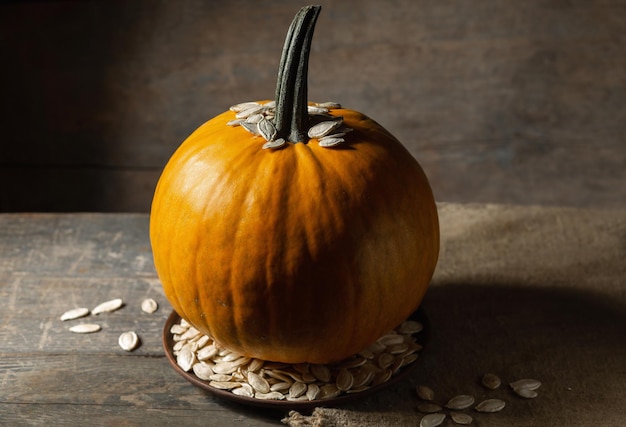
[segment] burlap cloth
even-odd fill
[[[417,411],[416,385],[425,384],[433,389],[440,404],[457,394],[472,394],[477,400],[491,397],[505,400],[508,404],[500,413],[484,414],[471,409],[463,411],[474,417],[473,426],[626,426],[626,223],[626,210],[595,211],[569,208],[439,204],[442,248],[436,273],[423,305],[431,324],[431,338],[418,361],[419,365],[406,380],[363,400],[333,408],[317,408],[311,413],[291,412],[282,422],[294,426],[418,426],[423,414]],[[499,375],[505,383],[522,378],[534,378],[543,381],[537,398],[531,399],[517,397],[506,384],[491,392],[480,385],[480,377],[488,371]],[[443,425],[454,425],[449,415]]]

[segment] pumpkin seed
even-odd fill
[[[274,125],[271,121],[264,118],[261,118],[257,124],[260,135],[267,141],[273,141],[276,135],[277,131],[276,127]]]
[[[282,391],[289,390],[294,383],[289,381],[282,381],[271,385],[270,387],[270,391]]]
[[[246,397],[254,397],[254,392],[252,388],[249,384],[245,383],[240,383],[240,387],[233,388],[231,391],[233,394]]]
[[[256,398],[266,400],[283,400],[287,397],[285,395],[279,392],[272,392],[264,393],[258,392],[253,396]]]
[[[344,138],[326,137],[324,138],[319,139],[319,146],[327,148],[329,147],[333,147],[340,144],[344,142]]]
[[[515,390],[518,389],[522,389],[537,390],[542,385],[541,382],[535,379],[522,379],[517,381],[516,381],[509,384],[511,388]]]
[[[491,413],[497,412],[501,410],[506,406],[505,402],[499,399],[488,399],[479,403],[475,408],[478,412]]]
[[[60,320],[63,321],[72,320],[83,317],[87,316],[90,312],[91,311],[87,308],[76,308],[67,311],[60,316]]]
[[[465,425],[469,425],[473,422],[473,418],[469,415],[464,413],[456,412],[451,412],[450,414],[451,418],[456,424]]]
[[[123,299],[117,298],[112,300],[104,302],[98,305],[93,309],[91,310],[92,314],[97,315],[103,313],[112,312],[119,309],[123,306]]]
[[[192,369],[195,375],[199,378],[206,381],[216,379],[211,377],[213,377],[214,373],[211,366],[207,363],[203,362],[200,362],[193,365]]]
[[[158,304],[155,300],[151,298],[146,298],[148,299],[143,300],[141,304],[141,310],[147,313],[152,313],[156,312],[158,308]]]
[[[242,123],[246,121],[246,119],[234,119],[227,122],[227,126],[238,126],[242,124]]]
[[[232,106],[228,109],[231,111],[236,112],[246,111],[245,110],[261,105],[259,103],[255,102],[244,102]]]
[[[323,385],[320,389],[319,398],[322,399],[328,399],[336,397],[340,395],[341,391],[342,390],[339,390],[335,384],[330,383]]]
[[[446,415],[442,413],[433,413],[431,414],[426,415],[421,419],[420,423],[420,427],[436,427],[441,425],[444,421],[446,417]]]
[[[459,395],[450,399],[445,406],[450,409],[460,410],[465,409],[473,405],[475,401],[474,397],[470,395]]]
[[[423,402],[419,404],[417,408],[419,412],[426,413],[435,413],[441,411],[443,408],[439,405],[435,403],[429,402]]]
[[[485,373],[487,374],[484,374],[481,381],[484,386],[492,390],[494,390],[500,387],[501,383],[501,381],[499,377],[494,374],[489,373]]]
[[[325,114],[329,112],[329,108],[312,105],[309,105],[307,106],[308,114],[313,115],[318,115]]]
[[[134,331],[129,331],[121,334],[118,339],[118,343],[121,348],[126,351],[133,351],[139,344],[139,339],[137,335]]]
[[[343,124],[343,118],[338,118],[338,119],[320,122],[312,126],[308,131],[308,136],[311,138],[319,138],[324,137],[328,135]]]
[[[242,118],[246,118],[263,110],[263,106],[259,104],[255,104],[257,105],[251,105],[250,107],[240,111],[236,113],[235,117],[238,119]]]
[[[398,331],[400,334],[411,335],[419,332],[423,330],[423,325],[419,322],[411,320],[403,322],[398,328]]]
[[[435,396],[434,391],[430,387],[423,385],[418,385],[416,389],[418,396],[422,399],[426,401],[433,401],[435,400]]]
[[[286,141],[282,138],[278,138],[277,140],[271,141],[266,142],[262,147],[262,149],[276,149],[281,147],[285,145]]]
[[[245,122],[250,123],[258,123],[265,118],[265,115],[260,113],[256,113],[247,117],[245,120]]]
[[[324,102],[320,103],[316,103],[314,104],[315,106],[329,109],[338,109],[342,108],[341,105],[341,104],[334,102]]]
[[[248,372],[248,382],[257,392],[262,393],[270,393],[270,386],[268,382],[260,375],[253,372]]]
[[[69,328],[69,331],[75,333],[81,334],[85,334],[97,332],[101,330],[101,326],[97,324],[79,324]]]
[[[314,384],[308,384],[306,393],[306,397],[307,397],[309,401],[317,399],[320,393],[320,388],[318,385],[313,383]]]
[[[260,132],[258,128],[258,124],[254,123],[242,122],[240,125],[246,130],[250,133],[256,136],[260,136]]]
[[[294,398],[301,396],[306,393],[308,387],[305,383],[299,382],[294,382],[290,387],[288,390],[289,397]]]
[[[339,372],[337,376],[336,383],[338,389],[343,391],[347,391],[353,386],[354,380],[353,375],[349,372],[347,368],[342,368]]]
[[[195,354],[187,347],[183,347],[180,351],[177,356],[176,361],[178,365],[183,371],[188,372],[193,366],[196,360]]]
[[[223,390],[229,390],[240,387],[241,383],[236,381],[211,381],[210,380],[209,385],[215,388]]]
[[[529,399],[534,398],[538,396],[538,393],[534,390],[527,388],[517,388],[513,389],[515,393],[521,397]]]

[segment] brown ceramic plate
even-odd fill
[[[165,323],[162,340],[166,355],[174,370],[191,383],[219,397],[246,405],[269,408],[289,410],[299,410],[323,406],[330,407],[363,398],[393,385],[407,377],[417,366],[420,358],[401,369],[387,381],[363,391],[346,394],[331,398],[308,401],[266,400],[236,395],[227,390],[218,389],[209,385],[207,381],[201,380],[192,372],[187,372],[180,368],[176,362],[176,358],[173,353],[173,336],[170,332],[171,326],[179,322],[180,316],[173,310]],[[419,309],[408,318],[424,324],[424,329],[415,335],[416,342],[424,346],[428,340],[429,328],[427,319],[422,309]]]

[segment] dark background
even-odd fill
[[[538,204],[609,208],[626,206],[626,1],[608,0],[468,0],[323,0],[310,61],[309,92],[311,101],[336,101],[373,117],[401,140],[424,167],[439,201]],[[0,211],[118,211],[147,212],[160,171],[176,147],[200,124],[238,102],[273,97],[276,71],[286,30],[297,9],[306,3],[291,1],[135,1],[33,1],[0,3],[1,96]]]

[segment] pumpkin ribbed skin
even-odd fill
[[[403,321],[419,306],[435,268],[439,247],[438,217],[431,189],[421,167],[403,146],[381,126],[356,111],[335,108],[330,114],[343,117],[345,125],[353,129],[340,149],[321,148],[315,139],[273,151],[260,149],[263,141],[240,127],[230,127],[225,124],[234,118],[234,112],[225,112],[202,125],[176,151],[165,168],[155,191],[150,220],[150,233],[155,265],[166,295],[177,313],[227,348],[245,355],[271,361],[329,363],[354,354]]]

